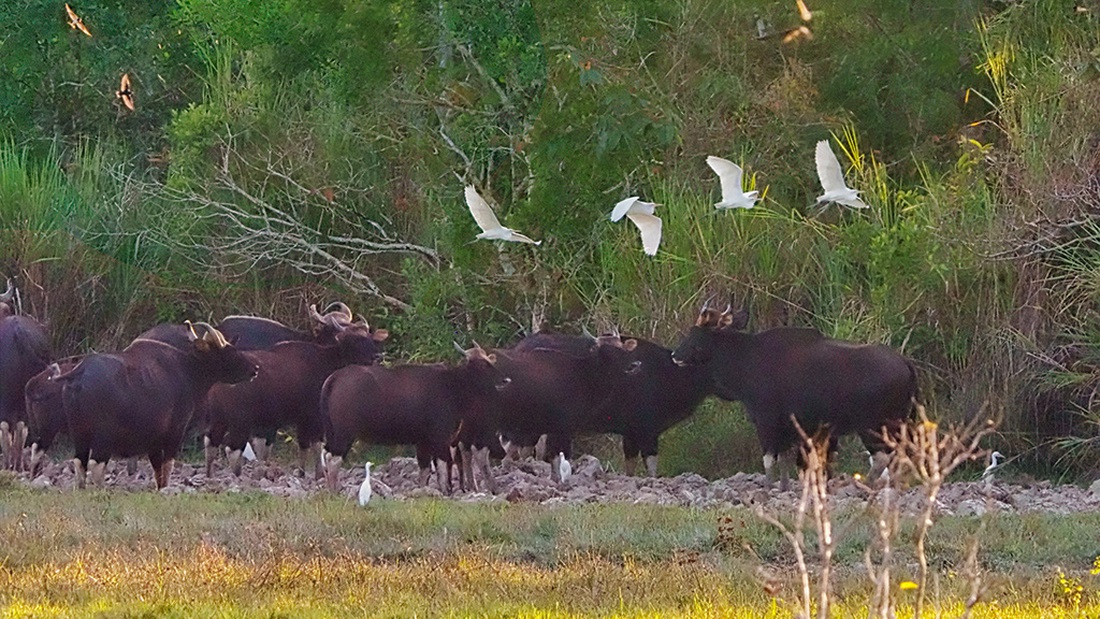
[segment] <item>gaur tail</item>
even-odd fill
[[[333,435],[333,429],[331,419],[329,413],[329,402],[332,389],[332,380],[326,380],[323,385],[319,403],[319,411],[321,416],[323,429],[323,441],[327,445]]]

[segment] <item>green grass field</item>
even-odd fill
[[[379,501],[364,509],[334,496],[291,501],[259,494],[165,496],[151,493],[46,493],[10,488],[0,502],[0,600],[3,617],[515,617],[791,617],[797,595],[794,562],[779,534],[745,510],[704,510],[634,505],[478,505],[439,500]],[[1071,516],[997,516],[987,519],[979,557],[988,589],[973,614],[978,617],[1094,617],[1100,615],[1100,576],[1089,573],[1100,549],[1100,514]],[[938,573],[927,614],[961,615],[968,585],[960,574],[967,540],[979,526],[976,519],[950,517],[938,522],[929,541],[930,562]],[[865,615],[869,589],[861,561],[868,537],[857,516],[841,519],[853,521],[837,550],[836,616]],[[910,523],[902,522],[894,573],[898,582],[911,578],[915,563],[905,548]],[[899,615],[906,615],[906,592],[899,592]],[[722,517],[730,517],[733,524],[718,528]]]

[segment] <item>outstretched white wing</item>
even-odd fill
[[[652,256],[656,254],[661,240],[662,230],[662,219],[650,213],[638,212],[631,212],[626,214],[638,229],[641,236],[644,251],[647,255]]]
[[[614,222],[620,221],[632,208],[640,199],[636,196],[631,196],[617,203],[614,207],[609,219]]]
[[[501,229],[502,226],[489,205],[479,194],[473,185],[469,185],[465,187],[465,197],[470,211],[477,224],[483,232]]]
[[[828,140],[822,140],[817,143],[815,157],[819,179],[825,194],[847,190],[844,180],[843,171],[837,158],[830,147]]]
[[[712,156],[708,156],[706,161],[708,165],[719,177],[723,202],[732,202],[745,199],[742,187],[743,169],[739,166],[723,158]]]

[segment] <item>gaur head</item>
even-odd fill
[[[329,304],[322,312],[318,312],[316,304],[311,304],[308,309],[309,317],[314,321],[313,332],[317,341],[324,342],[334,339],[337,334],[353,324],[354,318],[353,314],[347,305],[338,301]]]
[[[672,354],[673,360],[678,366],[706,364],[712,357],[718,336],[722,333],[745,330],[748,320],[748,312],[744,308],[734,314],[728,306],[723,312],[704,305],[694,325]]]
[[[455,341],[456,350],[465,358],[466,367],[469,373],[470,382],[475,392],[484,393],[504,390],[513,380],[504,374],[496,365],[497,355],[486,351],[475,342],[473,348],[467,350],[463,348]]]
[[[631,338],[623,339],[617,331],[593,338],[596,349],[595,353],[602,356],[604,360],[609,361],[617,368],[621,367],[624,373],[631,375],[636,374],[641,370],[642,362],[633,358],[628,354],[635,350],[638,343],[636,339]]]
[[[208,369],[211,376],[216,377],[216,382],[235,383],[251,380],[257,375],[258,367],[246,356],[229,343],[221,332],[205,322],[192,323],[186,320],[185,324],[188,328],[188,338],[192,345],[192,351]]]
[[[362,365],[371,365],[380,361],[383,354],[382,344],[389,336],[388,330],[382,329],[371,331],[365,320],[341,327],[335,336],[335,341],[341,348],[344,359],[350,363]]]

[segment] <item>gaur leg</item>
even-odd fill
[[[448,495],[452,494],[453,490],[451,482],[451,469],[452,463],[441,457],[435,458],[437,485],[442,492]]]
[[[20,471],[24,470],[25,465],[24,450],[29,431],[25,422],[21,421],[16,423],[13,439],[13,448],[15,459],[13,466],[14,470]]]
[[[647,474],[651,477],[657,477],[658,451],[658,434],[645,435],[640,442],[640,453],[644,458]]]
[[[273,446],[269,444],[267,438],[258,436],[254,436],[251,440],[253,451],[256,457],[257,461],[267,462]]]
[[[148,458],[154,472],[154,479],[157,491],[163,488],[167,485],[167,480],[162,477],[163,473],[164,456],[162,451],[159,447],[154,447],[149,451]]]
[[[126,469],[129,476],[133,477],[137,473],[138,463],[138,459],[135,457],[131,457],[127,459]]]
[[[90,470],[92,482],[95,487],[101,489],[105,487],[105,472],[108,458],[104,458],[101,462],[93,458],[88,460],[88,469]]]
[[[478,465],[478,467],[481,471],[484,485],[491,494],[496,494],[498,490],[496,481],[491,469],[490,458],[490,448],[486,446],[478,449],[474,455]]]
[[[203,440],[204,444],[205,465],[206,465],[205,471],[208,478],[212,476],[213,464],[217,457],[218,446],[212,443],[210,435],[206,435]]]
[[[2,454],[5,468],[11,468],[13,456],[12,452],[13,446],[13,439],[9,423],[6,420],[0,423],[0,454]]]
[[[39,470],[42,468],[43,458],[45,451],[39,448],[38,443],[36,442],[31,445],[30,451],[29,474],[32,479],[37,477]]]
[[[638,461],[641,451],[633,436],[624,434],[622,437],[622,446],[624,458],[624,473],[629,476],[634,476],[637,470]]]
[[[551,457],[558,455],[556,451],[548,450],[548,444],[550,441],[550,437],[546,434],[544,434],[539,437],[534,446],[534,457],[538,460],[545,461],[548,459],[548,455]]]
[[[429,446],[424,444],[418,444],[416,447],[416,457],[419,468],[418,482],[421,487],[426,487],[430,478],[432,466],[432,454]]]
[[[77,486],[80,490],[86,488],[86,482],[88,463],[88,458],[86,453],[83,458],[79,457],[74,458],[75,466],[75,474]]]
[[[326,451],[322,451],[321,459],[324,463],[325,477],[326,485],[330,491],[335,492],[338,490],[338,485],[339,475],[343,459],[343,455],[336,455]]]
[[[464,492],[469,491],[477,491],[477,485],[474,478],[473,467],[474,452],[472,447],[468,445],[463,441],[459,441],[457,449],[459,460],[459,482],[460,490]]]

